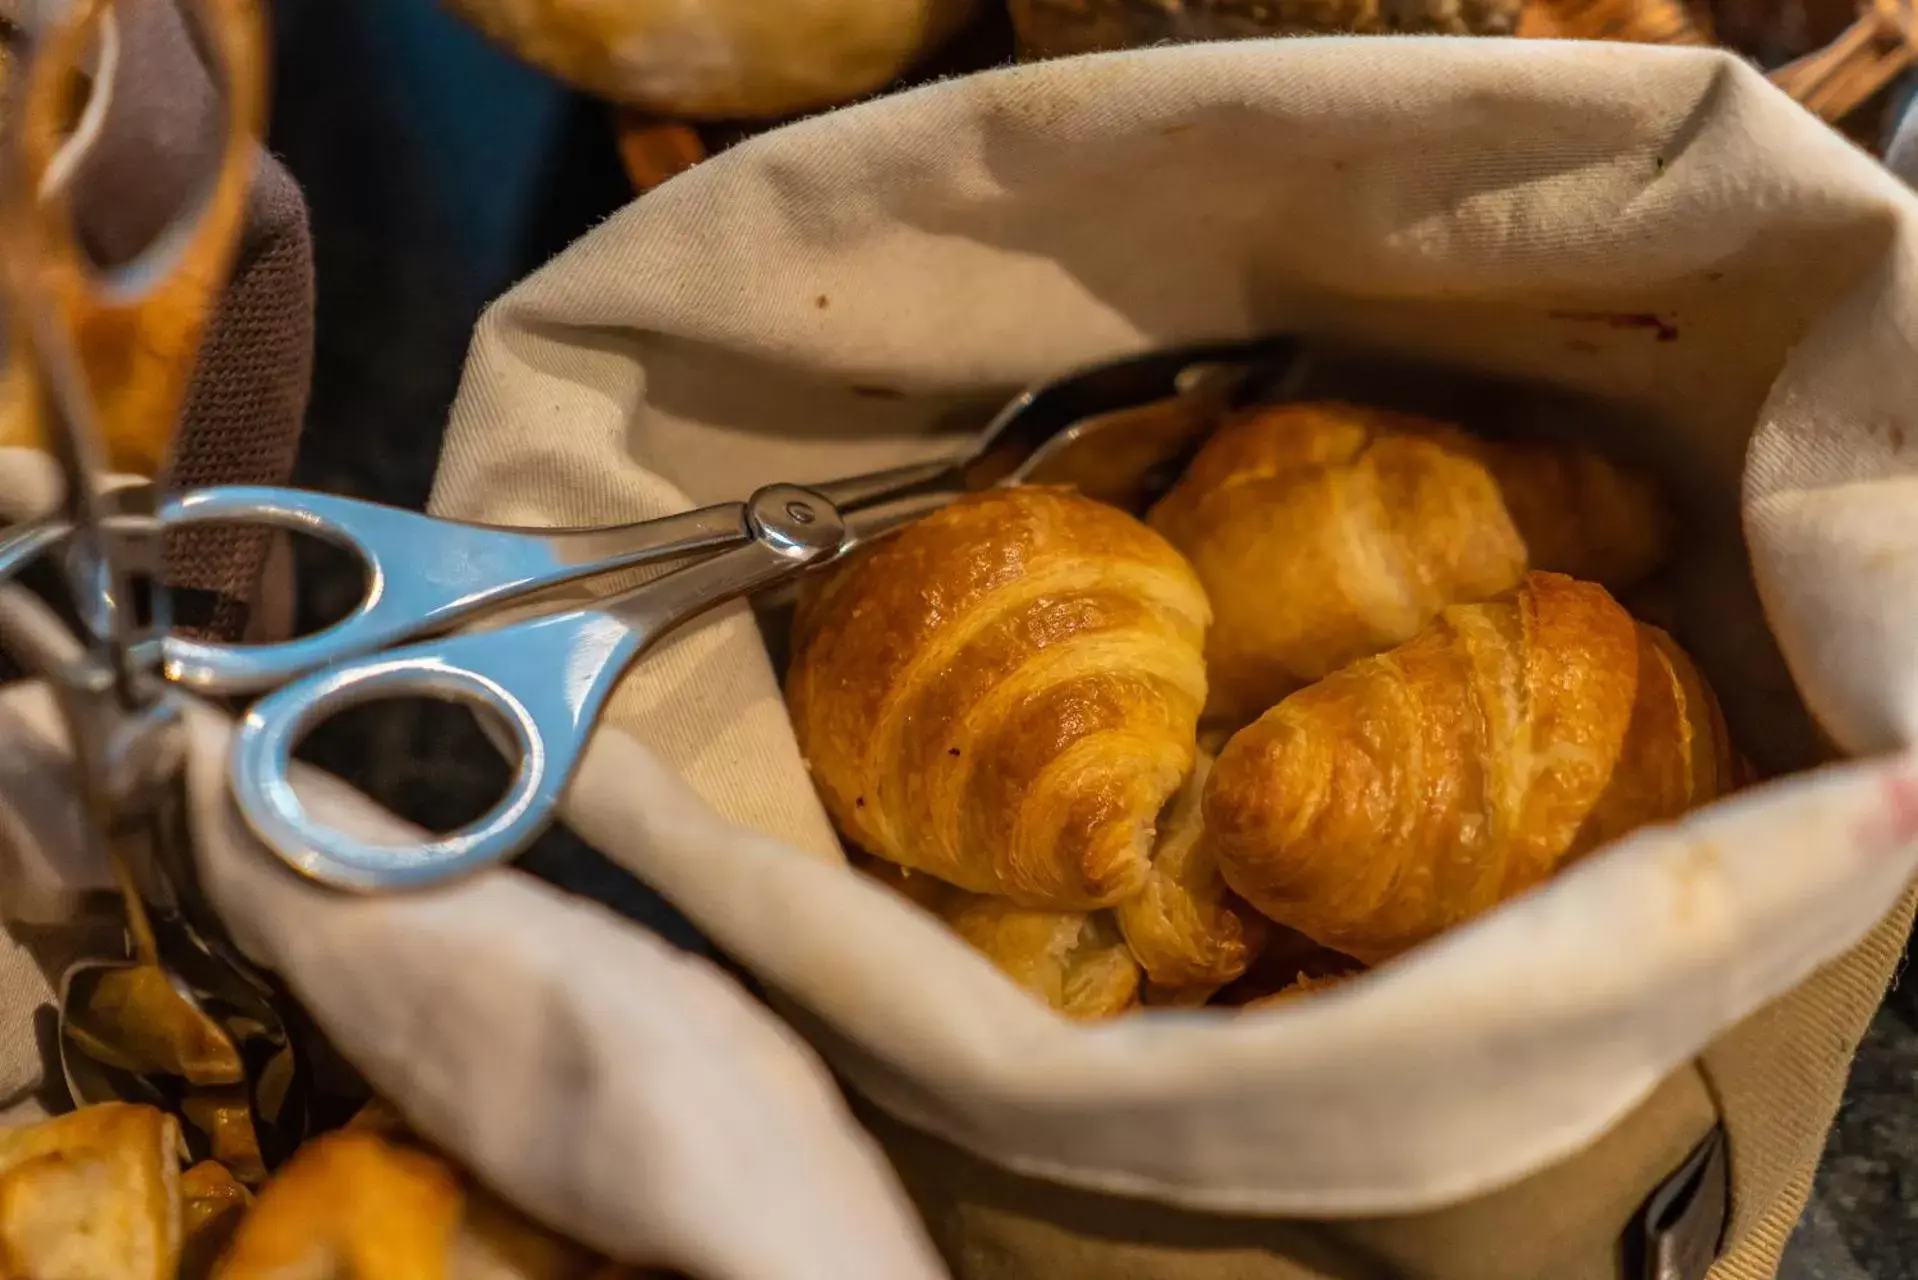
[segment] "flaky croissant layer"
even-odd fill
[[[1487,442],[1426,418],[1340,403],[1304,403],[1257,408],[1229,420],[1206,443],[1179,484],[1149,513],[1149,522],[1189,556],[1217,611],[1207,648],[1211,700],[1207,718],[1236,726],[1253,719],[1291,692],[1350,662],[1407,640],[1447,605],[1487,599],[1515,586],[1528,567],[1563,572],[1623,589],[1653,569],[1663,553],[1666,524],[1652,488],[1589,452],[1543,445]]]
[[[1151,870],[1140,893],[1119,904],[1114,913],[1126,943],[1166,1002],[1203,1003],[1204,996],[1242,976],[1261,950],[1267,933],[1264,919],[1233,898],[1220,875],[1215,857],[1206,842],[1201,813],[1203,791],[1213,758],[1201,748],[1190,778],[1161,817]]]
[[[1028,907],[1089,911],[1136,894],[1147,876],[1156,816],[1193,768],[1197,717],[1207,694],[1202,648],[1211,608],[1190,566],[1164,539],[1124,512],[1061,489],[1029,487],[980,494],[941,510],[856,555],[814,583],[798,609],[787,695],[798,739],[831,817],[852,841],[873,853],[975,892],[1001,895]]]
[[[1207,834],[1227,884],[1265,914],[1318,942],[1371,964],[1387,959],[1537,884],[1580,854],[1649,822],[1672,818],[1732,787],[1732,754],[1716,701],[1690,661],[1664,633],[1634,621],[1601,586],[1534,572],[1510,595],[1493,602],[1449,607],[1416,637],[1388,653],[1353,663],[1286,699],[1229,742],[1210,774],[1202,804]]]

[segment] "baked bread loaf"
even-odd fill
[[[1113,911],[1127,945],[1156,989],[1154,1003],[1192,1004],[1243,975],[1264,944],[1267,933],[1266,921],[1229,891],[1205,840],[1201,809],[1202,790],[1212,765],[1212,757],[1201,750],[1190,778],[1163,815],[1150,871],[1140,893],[1119,904]]]
[[[619,0],[614,3],[579,3],[575,0],[448,0],[452,8],[524,60],[595,96],[672,116],[709,119],[772,118],[838,104],[880,88],[956,31],[973,10],[973,0]]]
[[[1207,642],[1209,718],[1237,726],[1261,714],[1294,690],[1351,662],[1407,640],[1448,604],[1487,599],[1515,586],[1527,568],[1550,569],[1622,589],[1651,572],[1663,554],[1667,524],[1652,488],[1589,452],[1539,445],[1486,442],[1430,419],[1338,403],[1305,403],[1258,408],[1232,418],[1204,445],[1181,482],[1150,512],[1149,522],[1190,558],[1217,614]]]
[[[1202,649],[1210,609],[1192,569],[1170,545],[1126,513],[1058,488],[1004,489],[964,499],[863,550],[808,585],[795,618],[787,695],[798,740],[827,809],[843,833],[860,848],[967,889],[1050,911],[1095,911],[1135,895],[1146,883],[1158,814],[1193,768],[1197,719],[1206,689]]]
[[[1533,573],[1513,593],[1493,602],[1449,607],[1417,637],[1388,653],[1359,661],[1292,695],[1231,740],[1211,773],[1202,802],[1208,837],[1227,883],[1262,912],[1319,943],[1369,964],[1381,962],[1538,884],[1578,856],[1643,824],[1672,818],[1730,788],[1734,763],[1715,699],[1689,660],[1664,634],[1631,618],[1602,587],[1553,574]]]

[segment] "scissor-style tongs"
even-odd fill
[[[109,467],[156,467],[182,412],[199,342],[236,251],[257,156],[264,105],[265,31],[251,0],[199,0],[188,7],[216,76],[224,132],[218,162],[155,241],[129,262],[101,268],[81,246],[64,177],[84,139],[66,132],[73,80],[114,19],[114,0],[73,0],[39,35],[12,90],[6,151],[0,159],[0,270],[10,342],[8,374],[30,421],[11,423],[10,437],[38,440],[57,460],[65,489],[58,514],[0,534],[0,643],[51,686],[68,726],[87,837],[100,864],[113,866],[126,908],[132,959],[89,963],[94,973],[152,971],[162,975],[154,1007],[170,1017],[206,1019],[243,1063],[252,1120],[270,1158],[302,1129],[291,1046],[275,989],[233,951],[200,891],[186,827],[183,707],[163,678],[162,655],[171,615],[161,574],[161,523],[131,512],[108,489]],[[70,629],[47,605],[7,578],[41,557],[58,557],[76,624]],[[91,1015],[70,981],[62,984],[62,1061],[67,1063],[66,1029]],[[271,1076],[273,1097],[259,1092]]]
[[[0,536],[0,582],[39,556],[60,552],[80,625],[83,660],[55,662],[54,676],[70,716],[89,802],[100,827],[139,807],[140,796],[172,771],[178,713],[159,677],[160,642],[170,622],[166,594],[158,582],[158,525],[128,515],[106,487],[109,465],[151,452],[138,443],[170,438],[183,407],[196,348],[238,244],[259,138],[263,106],[264,32],[247,0],[199,0],[208,48],[219,74],[226,129],[220,161],[183,210],[140,255],[116,267],[99,267],[81,244],[66,180],[82,138],[68,134],[72,83],[115,16],[111,0],[74,0],[38,37],[11,90],[11,114],[0,194],[0,283],[5,287],[11,352],[9,375],[20,388],[26,438],[37,438],[57,459],[65,484],[60,514]]]
[[[966,450],[926,463],[820,484],[770,484],[745,499],[624,527],[544,532],[461,524],[338,497],[281,489],[223,488],[179,495],[161,508],[168,525],[207,521],[262,523],[316,535],[355,550],[366,566],[370,587],[358,611],[329,629],[289,643],[250,648],[168,640],[167,673],[185,687],[228,693],[276,688],[248,711],[235,742],[230,779],[236,805],[254,832],[303,873],[335,886],[365,890],[426,886],[501,861],[522,850],[550,823],[607,699],[625,670],[669,631],[721,604],[780,584],[967,492],[1007,483],[1070,481],[1095,495],[1126,502],[1153,488],[1161,472],[1181,461],[1227,400],[1259,376],[1290,370],[1293,342],[1269,339],[1171,349],[1087,370],[1018,397]],[[505,799],[473,825],[418,845],[378,845],[322,824],[303,805],[291,780],[291,753],[314,725],[358,703],[421,696],[464,701],[494,713],[519,760]],[[695,556],[691,564],[587,606],[417,643],[420,638],[475,624],[562,584]]]

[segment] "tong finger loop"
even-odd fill
[[[476,621],[507,604],[580,579],[741,543],[748,537],[742,505],[727,504],[609,530],[536,532],[457,523],[377,504],[311,492],[241,486],[202,489],[170,500],[160,511],[166,526],[226,522],[249,523],[312,535],[353,552],[367,573],[367,589],[355,611],[321,631],[273,646],[241,647],[170,637],[165,646],[167,676],[185,687],[215,693],[257,693],[337,661]]]
[[[478,672],[424,654],[387,656],[367,666],[333,672],[290,686],[256,704],[241,723],[231,758],[232,794],[246,824],[299,872],[334,887],[356,891],[413,889],[451,879],[512,857],[542,830],[571,770],[572,759],[551,756],[539,708],[531,707],[505,685]],[[519,763],[506,796],[473,825],[451,834],[400,845],[378,843],[320,821],[309,812],[293,785],[293,752],[313,727],[349,707],[386,698],[425,695],[476,705],[486,711],[506,730]],[[478,643],[495,639],[492,633],[464,638]]]

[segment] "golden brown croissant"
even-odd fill
[[[1484,442],[1429,419],[1336,403],[1309,403],[1258,408],[1229,420],[1202,448],[1184,478],[1149,514],[1149,523],[1189,556],[1216,609],[1206,653],[1211,693],[1207,718],[1238,725],[1260,715],[1288,693],[1360,657],[1378,653],[1409,638],[1446,605],[1490,598],[1513,587],[1529,566],[1623,587],[1650,572],[1662,554],[1666,524],[1652,489],[1591,453],[1545,446]]]
[[[1671,818],[1722,793],[1731,783],[1731,752],[1714,699],[1688,659],[1662,633],[1634,621],[1599,585],[1533,572],[1514,593],[1494,602],[1450,607],[1414,639],[1384,655],[1362,660],[1293,695],[1233,738],[1212,770],[1204,798],[1205,821],[1226,881],[1260,911],[1321,943],[1371,964],[1386,959],[1541,882],[1569,860],[1644,823]]]
[[[299,1176],[298,1197],[283,1225],[297,1226],[304,1214],[305,1231],[318,1240],[361,1233],[368,1245],[379,1245],[378,1220],[367,1215],[354,1179],[400,1179],[398,1186],[414,1183],[418,1190],[434,1189],[428,1204],[437,1215],[445,1204],[443,1189],[452,1184],[459,1225],[442,1262],[449,1280],[640,1280],[660,1274],[615,1263],[540,1226],[454,1166],[415,1135],[399,1112],[382,1098],[369,1101],[339,1133],[354,1144],[351,1159],[340,1159],[337,1151],[320,1167],[309,1159],[313,1144],[303,1147],[280,1177]],[[412,1240],[398,1240],[401,1252],[391,1255],[395,1267],[417,1257]],[[350,1273],[358,1280],[412,1273],[378,1269]],[[383,1268],[389,1264],[388,1255],[379,1255]]]
[[[860,856],[853,865],[941,919],[1010,978],[1068,1017],[1089,1020],[1113,1016],[1134,1007],[1140,999],[1141,969],[1107,913],[1053,912],[1016,906],[1005,899],[974,894],[884,860]]]
[[[1303,997],[1318,994],[1343,985],[1359,975],[1360,971],[1355,971],[1322,975],[1317,975],[1301,972],[1292,983],[1271,994],[1248,1001],[1241,1007],[1248,1011],[1277,1007]]]
[[[152,1107],[115,1103],[89,1107],[26,1128],[0,1132],[0,1275],[21,1280],[53,1280],[67,1276],[95,1276],[121,1280],[173,1280],[181,1245],[180,1132],[176,1120]]]
[[[1146,878],[1157,815],[1193,767],[1197,715],[1206,695],[1202,647],[1210,608],[1190,567],[1168,543],[1123,512],[1058,488],[1019,488],[975,496],[928,516],[829,572],[800,603],[787,693],[798,739],[829,812],[849,839],[869,851],[968,889],[1049,910],[1093,910],[1138,893]]]
[[[1128,946],[1156,988],[1154,1004],[1203,1003],[1198,998],[1242,976],[1263,945],[1267,931],[1264,919],[1229,892],[1204,837],[1200,798],[1213,759],[1201,751],[1192,774],[1162,818],[1151,869],[1142,892],[1115,907],[1114,914]],[[1182,997],[1171,994],[1184,989],[1188,994]]]
[[[252,1210],[245,1216],[214,1273],[216,1280],[251,1280],[288,1275],[347,1275],[374,1280],[408,1277],[430,1280],[448,1276],[454,1240],[463,1205],[458,1179],[453,1172],[428,1155],[390,1144],[372,1131],[340,1131],[306,1142],[264,1188]]]
[[[1141,970],[1107,912],[1053,912],[1020,907],[1005,899],[960,893],[962,900],[950,907],[946,919],[955,932],[988,957],[1013,980],[1071,1018],[1092,1020],[1115,1016],[1138,1004]]]

